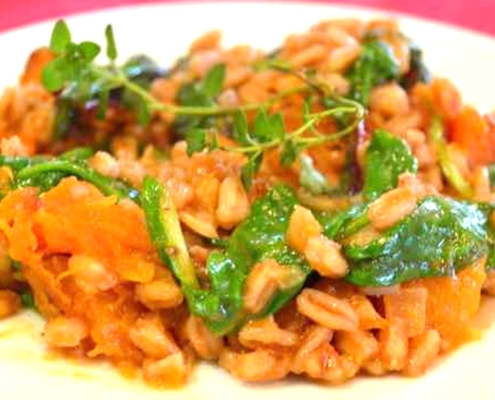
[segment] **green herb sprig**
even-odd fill
[[[109,91],[116,88],[123,88],[136,95],[142,106],[142,113],[150,116],[153,111],[169,112],[178,115],[200,115],[217,116],[232,113],[238,110],[249,111],[269,106],[292,93],[306,89],[301,87],[292,89],[289,93],[285,92],[276,95],[262,103],[250,103],[235,107],[224,107],[216,105],[208,106],[181,106],[162,103],[157,99],[146,89],[129,79],[120,68],[115,67],[115,62],[118,54],[112,26],[108,25],[105,30],[106,46],[106,55],[110,62],[110,67],[97,65],[94,61],[101,52],[101,48],[97,43],[86,41],[79,43],[73,42],[71,33],[65,21],[59,20],[53,29],[50,42],[50,48],[57,56],[44,68],[42,82],[46,89],[54,92],[75,86],[91,86],[98,87],[102,96],[108,96]],[[210,92],[222,84],[224,77],[222,73],[215,74],[208,80],[205,90]]]
[[[268,60],[263,64],[263,68],[270,68],[296,76],[305,84],[307,89],[320,95],[322,99],[328,100],[333,106],[316,113],[311,112],[311,97],[307,97],[302,110],[303,124],[291,132],[286,130],[282,113],[269,114],[264,106],[259,109],[250,128],[245,111],[241,109],[236,110],[233,115],[233,137],[239,145],[232,147],[223,147],[219,146],[216,132],[210,128],[200,128],[192,129],[186,133],[189,155],[199,151],[220,149],[246,155],[248,160],[242,169],[242,177],[245,187],[250,188],[255,174],[260,168],[265,150],[280,148],[280,163],[287,167],[299,158],[303,167],[308,165],[304,158],[304,151],[311,147],[317,146],[340,139],[354,132],[365,115],[365,108],[358,102],[335,95],[333,91],[324,82],[308,73],[294,70],[289,64],[278,60]],[[346,119],[347,123],[342,126],[340,130],[331,134],[322,133],[317,128],[318,123],[329,117],[336,119]],[[312,132],[311,136],[303,135],[307,132]],[[313,166],[313,174],[317,172]]]
[[[314,113],[304,110],[304,124],[289,133],[285,130],[281,113],[269,115],[262,109],[255,118],[253,129],[250,133],[247,129],[247,122],[244,113],[237,113],[235,117],[237,121],[234,126],[234,137],[239,144],[238,147],[225,148],[227,150],[244,154],[249,158],[242,170],[243,183],[249,188],[254,175],[259,169],[265,150],[280,148],[280,161],[282,165],[289,166],[299,158],[307,148],[317,146],[343,138],[353,132],[364,115],[364,109],[353,104],[348,104],[345,99],[341,99],[341,103],[337,107]],[[317,124],[326,118],[331,117],[339,114],[347,114],[355,117],[351,124],[334,133],[328,134],[320,133],[316,128]],[[311,136],[304,135],[309,131],[313,132]]]
[[[199,117],[224,117],[233,119],[233,135],[239,146],[220,147],[218,143],[218,130],[213,127],[204,127],[200,121],[196,120],[184,131],[189,154],[201,151],[218,149],[245,154],[248,159],[242,170],[242,177],[246,187],[250,187],[255,174],[259,170],[265,150],[280,148],[280,162],[286,166],[292,164],[308,148],[337,140],[353,132],[364,117],[364,107],[355,101],[335,96],[330,90],[307,75],[293,70],[287,65],[274,67],[285,72],[295,74],[301,78],[302,85],[276,94],[263,102],[245,104],[233,107],[221,106],[210,100],[219,94],[225,79],[225,66],[220,64],[213,67],[202,81],[190,87],[188,100],[179,105],[162,103],[151,94],[148,89],[131,80],[115,63],[118,53],[112,27],[109,24],[105,30],[106,46],[106,55],[110,63],[110,66],[100,66],[94,62],[102,50],[98,44],[86,41],[79,43],[74,43],[69,29],[62,19],[56,23],[51,36],[50,47],[56,56],[43,70],[43,83],[47,90],[81,92],[85,96],[98,94],[99,106],[98,115],[104,115],[107,107],[110,91],[119,88],[127,90],[135,99],[139,123],[146,124],[151,118],[154,112],[169,112],[176,116]],[[311,112],[310,101],[306,102],[303,108],[303,124],[289,133],[285,130],[282,113],[270,114],[268,111],[271,106],[286,97],[304,91],[316,91],[321,98],[332,98],[332,106],[320,112]],[[317,125],[323,120],[330,117],[337,117],[347,116],[345,125],[337,132],[330,134],[318,132]],[[253,125],[249,127],[246,115],[247,111],[257,111]],[[313,132],[311,136],[305,134],[309,131]]]

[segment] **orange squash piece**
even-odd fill
[[[442,349],[449,350],[456,347],[469,340],[476,338],[476,331],[472,328],[471,321],[479,310],[482,285],[486,278],[485,267],[486,258],[483,258],[459,272],[455,277],[428,278],[414,281],[405,286],[411,288],[423,287],[428,291],[426,306],[426,327],[435,329],[440,333],[443,340]]]
[[[454,119],[451,127],[450,136],[451,141],[459,144],[465,151],[469,161],[473,166],[478,165],[485,165],[495,162],[495,130],[491,130],[486,120],[472,107],[467,106],[462,109],[460,114]]]

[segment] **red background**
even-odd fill
[[[475,30],[481,31],[495,36],[495,0],[339,0],[335,1],[329,0],[317,0],[313,2],[361,5],[408,13],[459,25]],[[156,3],[161,0],[18,0],[0,0],[0,31],[24,25],[29,23],[76,13],[121,5],[143,4]]]

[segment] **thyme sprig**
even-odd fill
[[[194,107],[163,103],[153,96],[150,91],[129,79],[123,71],[114,65],[118,54],[112,26],[108,25],[105,30],[106,46],[106,54],[110,62],[110,67],[96,64],[95,60],[102,50],[97,43],[86,41],[79,43],[74,43],[69,29],[65,21],[59,20],[53,29],[49,47],[57,56],[45,67],[42,78],[45,88],[54,92],[70,87],[93,86],[98,88],[101,96],[113,89],[123,88],[136,95],[149,114],[153,111],[167,112],[177,115],[206,116],[217,116],[234,113],[239,110],[250,111],[268,107],[286,97],[307,90],[303,85],[277,94],[262,103],[249,103],[234,107],[214,105],[210,106]],[[225,74],[220,73],[209,76],[208,87],[222,85]]]
[[[221,106],[214,100],[224,85],[226,70],[225,65],[219,64],[213,67],[200,82],[193,87],[193,96],[199,96],[200,100],[192,105],[163,103],[152,94],[149,89],[132,80],[116,63],[118,53],[112,27],[108,25],[105,30],[107,66],[98,65],[95,61],[102,49],[98,44],[87,41],[75,43],[66,22],[61,20],[56,23],[51,36],[50,47],[56,56],[44,69],[42,78],[44,86],[51,91],[68,91],[96,97],[99,101],[99,115],[105,115],[110,91],[120,89],[128,91],[134,98],[139,121],[145,125],[155,112],[167,112],[176,116],[197,117],[222,117],[233,124],[233,138],[237,141],[237,146],[220,146],[218,138],[219,132],[215,126],[204,126],[195,122],[185,133],[189,153],[219,149],[244,154],[248,159],[242,170],[242,176],[245,186],[250,187],[255,174],[259,170],[265,151],[279,148],[281,165],[290,166],[306,149],[340,139],[354,132],[360,122],[364,117],[365,111],[362,105],[355,101],[337,96],[324,84],[308,74],[293,70],[286,64],[272,67],[293,74],[301,78],[301,85],[278,93],[263,102],[249,103],[236,106]],[[331,105],[322,111],[311,112],[311,97],[308,97],[303,109],[303,124],[290,132],[285,129],[282,113],[270,113],[271,106],[292,95],[303,92],[316,93],[320,100],[327,99]],[[340,118],[344,115],[346,123],[336,132],[328,134],[318,131],[318,124],[327,118]],[[254,121],[249,125],[246,112],[256,111]]]

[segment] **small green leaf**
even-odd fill
[[[225,80],[226,72],[226,68],[225,64],[221,63],[214,66],[209,70],[204,79],[202,83],[202,92],[206,95],[210,97],[216,97],[220,92],[223,86]]]
[[[241,171],[241,175],[242,181],[246,189],[250,189],[256,173],[259,169],[261,165],[263,158],[263,153],[257,153],[250,157],[247,163],[243,165]]]
[[[190,82],[181,86],[177,92],[176,97],[177,103],[182,106],[195,107],[209,107],[215,104],[209,96],[204,93],[200,82]],[[216,120],[210,116],[188,115],[176,115],[173,123],[172,130],[177,137],[184,138],[189,130],[200,127],[203,128],[208,128],[213,126],[212,122]]]
[[[285,135],[285,128],[284,123],[283,116],[280,112],[275,114],[269,115],[264,108],[257,113],[255,119],[253,129],[254,130],[253,135],[259,142],[268,142],[274,140],[278,140],[282,141]]]
[[[388,43],[377,40],[372,40],[364,43],[361,47],[361,52],[359,57],[346,73],[346,77],[349,81],[351,88],[348,96],[366,106],[368,105],[372,88],[387,81],[398,78],[400,74],[399,64],[390,45]]]
[[[293,71],[293,67],[291,63],[285,60],[276,59],[272,59],[267,61],[267,67],[269,68],[287,72]]]
[[[86,63],[90,63],[91,62],[97,57],[101,50],[100,46],[93,42],[85,41],[83,42],[82,42],[77,46],[82,58]]]
[[[118,55],[115,39],[112,25],[110,24],[108,25],[107,25],[105,30],[106,44],[106,54],[109,60],[114,61],[117,59]]]
[[[187,155],[192,156],[195,152],[199,152],[206,148],[207,131],[205,129],[195,128],[187,132],[186,136],[187,148]]]
[[[20,261],[12,260],[11,262],[11,266],[14,272],[20,272],[22,269],[22,263],[18,262]]]
[[[273,138],[270,121],[269,117],[265,109],[261,109],[257,114],[254,121],[253,131],[254,129],[253,136],[260,142],[268,142]]]
[[[134,81],[142,86],[147,87],[150,85],[152,80],[159,76],[163,75],[165,72],[151,57],[141,54],[130,57],[121,68],[125,76]]]
[[[26,291],[26,292],[21,293],[21,300],[23,307],[31,309],[35,309],[36,307],[33,295],[32,294],[30,291]]]
[[[95,151],[90,147],[75,147],[63,153],[59,156],[60,159],[72,161],[74,162],[83,161],[87,160],[95,154]]]
[[[44,68],[42,72],[42,83],[45,88],[49,91],[54,92],[58,91],[63,88],[67,80],[68,67],[65,59],[61,58],[56,58],[48,63]]]
[[[411,152],[409,145],[402,139],[393,135],[387,131],[382,129],[377,129],[373,133],[370,143],[366,150],[364,174],[363,197],[367,200],[373,200],[378,197],[383,193],[396,187],[401,174],[407,172],[416,173],[417,169],[417,161]]]
[[[251,145],[252,141],[249,135],[248,130],[248,123],[246,115],[244,112],[239,110],[234,113],[233,118],[234,119],[233,124],[233,137],[239,144],[244,145]]]
[[[213,132],[211,135],[210,142],[209,140],[208,147],[210,151],[216,150],[220,148],[217,132]]]
[[[404,88],[408,89],[418,82],[428,83],[432,80],[432,75],[426,66],[423,57],[423,53],[420,47],[415,43],[409,40],[409,52],[410,56],[409,71],[405,75],[401,77],[400,83]]]
[[[65,60],[66,80],[69,81],[73,81],[80,87],[80,82],[76,82],[81,78],[81,72],[83,68],[86,63],[83,59],[84,57],[79,47],[79,45],[71,42],[67,44],[65,53],[63,56],[58,58]]]
[[[270,115],[269,117],[270,131],[273,139],[283,140],[285,135],[285,128],[283,116],[281,112],[278,112],[278,113]]]
[[[268,58],[256,62],[253,66],[256,72],[260,72],[265,71],[269,69],[273,69],[285,72],[289,72],[293,71],[293,67],[288,61],[272,58],[272,59]]]
[[[308,98],[306,98],[303,104],[302,113],[302,117],[304,122],[307,122],[311,117],[311,104],[312,100],[309,96]]]
[[[71,34],[69,29],[67,25],[64,20],[59,20],[55,25],[52,31],[50,42],[50,49],[54,52],[58,54],[64,52],[66,48],[67,44],[71,43]]]
[[[281,153],[280,154],[280,161],[283,166],[289,166],[294,163],[296,159],[299,152],[299,150],[295,144],[292,140],[286,140],[283,144]]]
[[[138,100],[136,105],[137,109],[137,113],[138,123],[142,126],[146,126],[150,122],[152,117],[152,113],[148,103],[144,100],[141,98],[137,98],[140,100]]]
[[[103,88],[99,94],[98,99],[97,117],[97,119],[102,120],[105,118],[108,107],[109,101],[109,92],[107,89]]]

